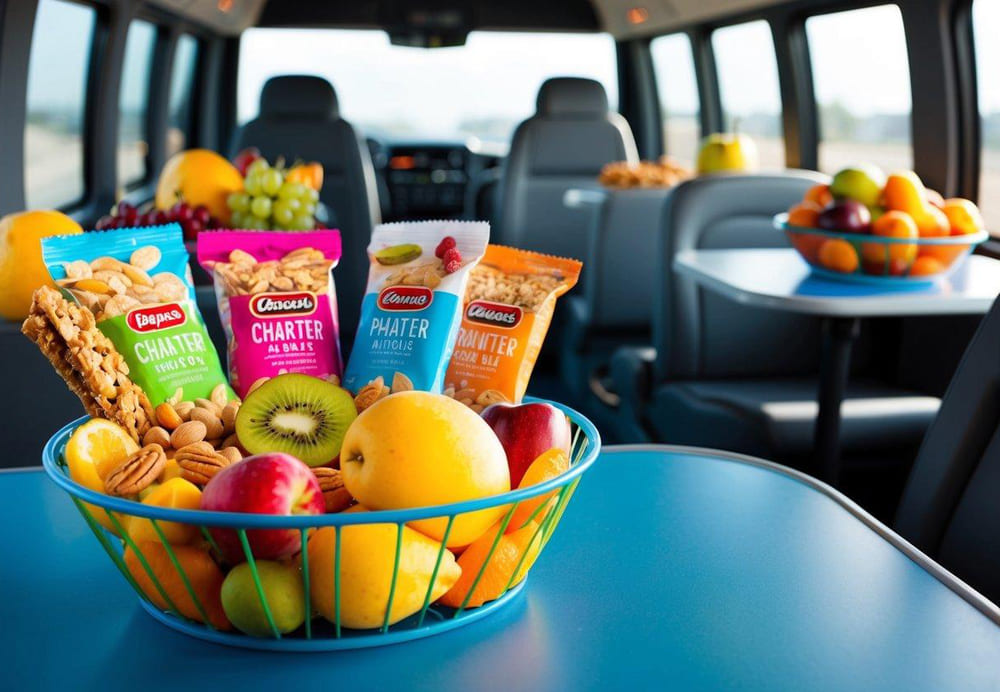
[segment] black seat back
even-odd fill
[[[1000,303],[998,299],[982,322],[965,353],[942,401],[938,415],[927,432],[909,477],[896,517],[896,530],[919,548],[937,559],[950,570],[995,602],[1000,602],[1000,424]]]
[[[672,264],[678,252],[691,249],[751,248],[788,247],[784,235],[772,227],[772,217],[800,200],[808,188],[825,180],[821,175],[803,171],[789,171],[778,174],[744,175],[711,175],[679,183],[667,197],[659,243],[659,264],[662,269],[657,290],[653,291],[653,340],[657,353],[655,372],[657,380],[796,375],[815,371],[819,352],[817,320],[778,311],[752,308],[700,288],[695,281],[676,272]]]
[[[619,114],[609,111],[607,96],[602,85],[594,80],[564,77],[550,79],[543,83],[538,95],[536,114],[520,124],[514,134],[498,192],[499,202],[499,232],[492,236],[495,242],[552,254],[580,258],[586,245],[582,241],[589,219],[586,211],[567,207],[563,200],[565,192],[572,188],[597,186],[597,175],[606,163],[622,160],[636,162],[638,158],[633,136],[627,123]]]
[[[368,270],[367,247],[373,225],[380,221],[376,182],[368,148],[350,123],[340,117],[337,96],[331,84],[321,77],[288,75],[270,78],[265,84],[261,93],[259,116],[236,131],[232,148],[234,152],[255,145],[270,162],[282,156],[289,165],[299,159],[319,161],[324,167],[324,182],[320,198],[333,215],[331,226],[341,229],[343,243],[343,257],[335,273],[337,287],[342,340],[352,340],[356,329]]]

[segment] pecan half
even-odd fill
[[[317,467],[312,469],[313,473],[317,479],[323,494],[326,513],[336,513],[345,510],[355,501],[344,486],[340,470],[327,467]]]
[[[231,463],[229,458],[215,451],[211,444],[204,442],[197,442],[181,448],[177,450],[175,458],[181,470],[181,477],[197,485],[204,486],[220,471]]]
[[[158,444],[149,444],[129,457],[112,471],[105,480],[105,490],[109,495],[126,496],[135,495],[151,485],[160,475],[166,465],[166,455],[163,448]]]

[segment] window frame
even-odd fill
[[[160,83],[154,77],[163,74],[164,46],[167,30],[160,24],[152,19],[138,14],[129,17],[126,27],[122,50],[122,62],[119,70],[118,105],[119,117],[115,128],[116,188],[128,193],[148,186],[158,173],[157,169],[154,173],[153,152],[153,141],[155,137]],[[150,25],[154,32],[152,43],[149,47],[149,66],[145,84],[145,110],[142,116],[142,137],[146,140],[147,148],[142,161],[142,174],[136,179],[129,181],[118,180],[120,174],[117,157],[121,144],[121,100],[124,75],[124,60],[127,47],[129,31],[136,20]]]
[[[690,52],[692,73],[694,80],[697,105],[698,136],[702,138],[706,135],[701,83],[696,55],[697,51],[695,39],[691,32],[684,30],[679,30],[657,35],[645,40],[645,45],[649,55],[652,93],[655,103],[655,113],[650,114],[655,117],[655,124],[659,129],[659,150],[658,155],[668,155],[676,158],[675,154],[670,154],[670,143],[667,133],[668,114],[664,113],[662,100],[660,96],[658,73],[652,45],[657,39],[669,37],[686,37]]]
[[[84,73],[80,136],[81,140],[81,191],[79,196],[57,205],[56,209],[65,213],[76,212],[72,216],[79,218],[79,211],[87,205],[93,192],[95,176],[90,163],[93,157],[94,145],[91,134],[95,124],[95,89],[102,61],[104,57],[103,45],[107,40],[110,18],[110,13],[107,8],[99,4],[77,0],[59,0],[65,3],[85,8],[93,13],[93,25],[89,40],[87,56],[88,65]],[[24,141],[29,109],[28,84],[30,69],[30,57],[33,44],[35,24],[37,18],[38,2],[25,9],[31,14],[26,28],[26,51],[21,76],[23,87],[23,106],[21,110],[22,128],[11,134],[21,142],[17,149],[21,154],[19,199],[15,205],[15,209],[27,209],[27,154]],[[3,38],[4,44],[7,39],[6,30]]]

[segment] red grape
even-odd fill
[[[105,230],[111,228],[110,223],[113,217],[107,216],[101,216],[97,221],[94,226],[95,230]]]
[[[204,206],[199,206],[194,209],[194,219],[199,221],[203,227],[207,226],[211,220],[211,215],[208,209]]]
[[[183,225],[190,221],[194,218],[194,211],[190,206],[183,202],[179,202],[170,210],[171,214],[172,220],[179,222]]]

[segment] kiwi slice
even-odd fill
[[[375,258],[378,263],[387,266],[404,264],[414,260],[420,257],[422,253],[422,247],[416,244],[402,244],[381,249],[374,253]]]
[[[326,464],[338,456],[347,429],[357,416],[355,404],[349,392],[322,379],[302,374],[282,374],[271,379],[247,396],[240,408],[235,423],[236,433],[241,445],[252,454],[282,452],[293,455],[311,467]]]

